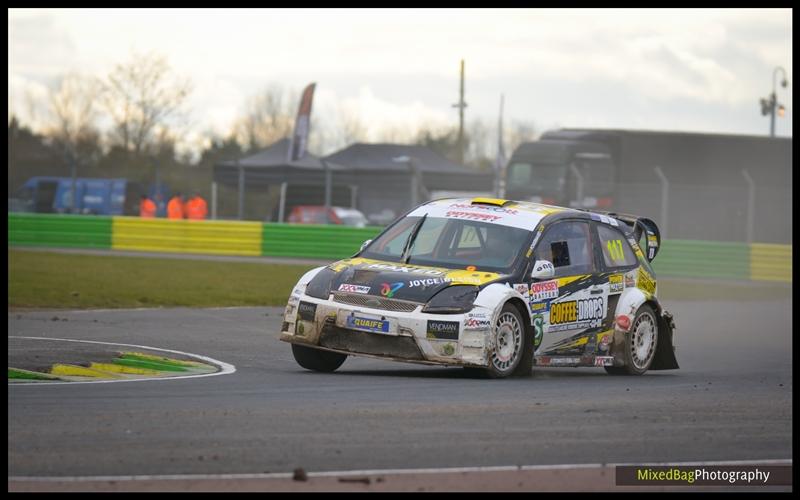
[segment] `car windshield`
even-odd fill
[[[568,166],[563,164],[534,164],[527,162],[515,162],[508,166],[508,189],[531,194],[560,191],[564,184]]]
[[[525,254],[527,240],[531,233],[525,229],[477,221],[432,217],[405,217],[372,242],[359,256],[393,262],[406,262],[410,264],[458,269],[464,269],[473,265],[478,270],[505,273],[511,272],[518,257]],[[416,235],[410,247],[406,249],[409,239],[416,228]]]

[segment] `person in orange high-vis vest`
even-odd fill
[[[177,193],[169,200],[167,207],[167,217],[170,219],[184,219],[184,202],[181,193]]]
[[[155,203],[145,195],[142,193],[140,203],[140,217],[145,218],[154,218],[156,215],[157,207]]]
[[[204,199],[200,196],[199,192],[195,191],[192,198],[187,201],[185,205],[185,213],[187,219],[200,220],[206,219],[208,211],[207,204]]]

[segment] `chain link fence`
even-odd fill
[[[666,183],[620,183],[613,210],[644,216],[654,220],[662,232],[662,238],[687,239],[713,241],[776,243],[792,244],[792,192],[790,182],[785,186],[760,186],[756,184],[737,186],[702,186]]]

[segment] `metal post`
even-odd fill
[[[287,182],[281,183],[279,209],[278,220],[279,224],[284,222],[285,206],[286,196],[288,184]]]
[[[244,192],[245,186],[244,169],[239,163],[238,158],[236,162],[238,169],[238,219],[242,221],[244,214]]]
[[[77,165],[77,161],[74,155],[68,152],[68,157],[70,162],[71,172],[71,213],[76,213],[76,201]]]
[[[468,106],[464,101],[464,61],[462,58],[460,68],[460,83],[459,102],[451,106],[459,109],[459,129],[457,142],[458,152],[458,163],[463,164],[463,141],[464,109]]]
[[[746,233],[747,243],[753,243],[754,227],[755,197],[755,184],[747,169],[742,169],[742,173],[748,185],[748,205],[747,212]]]
[[[325,170],[325,206],[326,210],[330,208],[331,204],[332,192],[332,174],[329,166],[325,160],[321,159],[323,165]]]
[[[787,86],[786,74],[785,69],[779,66],[773,70],[773,91],[771,95],[770,110],[771,121],[770,122],[770,136],[773,137],[775,136],[775,119],[777,103],[776,88],[776,79],[778,71],[781,71],[783,74],[783,79],[781,84],[784,88]]]
[[[356,185],[351,185],[350,187],[351,197],[351,201],[350,205],[352,209],[356,209],[357,207],[357,200],[358,186]]]
[[[582,208],[583,204],[584,182],[583,177],[579,170],[574,163],[571,163],[569,168],[576,177],[577,185],[577,191],[576,195],[577,199],[577,205],[570,203],[577,208]]]
[[[775,136],[774,130],[775,132],[775,125],[776,103],[777,103],[776,94],[773,87],[773,93],[771,94],[770,113],[770,138]]]
[[[505,163],[505,157],[503,143],[503,115],[504,95],[501,94],[499,118],[498,123],[498,150],[493,171],[494,175],[494,196],[497,198],[502,198],[501,192],[504,190],[501,187],[501,180],[503,167]]]
[[[158,159],[155,155],[153,158],[154,162],[155,189],[155,193],[159,193],[161,192],[160,187],[160,164]]]
[[[410,173],[411,203],[412,209],[418,205],[418,191],[419,191],[417,174],[413,158],[409,157],[408,164]]]
[[[211,219],[216,221],[217,215],[217,190],[218,186],[216,181],[212,181],[211,188]]]
[[[661,181],[662,185],[662,196],[661,219],[661,238],[666,240],[668,221],[668,196],[669,184],[668,180],[662,171],[659,166],[654,167],[654,171]]]

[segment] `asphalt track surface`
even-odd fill
[[[781,300],[667,302],[665,306],[675,314],[677,355],[681,370],[649,373],[641,377],[612,377],[599,368],[537,368],[532,378],[496,380],[469,379],[462,370],[352,357],[333,375],[305,371],[294,362],[289,345],[277,340],[282,308],[254,308],[57,311],[66,321],[51,321],[54,312],[8,312],[8,335],[88,340],[142,345],[204,355],[236,366],[236,373],[196,379],[152,380],[122,383],[8,386],[8,470],[10,490],[13,479],[44,477],[287,473],[301,466],[306,472],[561,464],[595,464],[790,459],[792,455],[791,296]]]

